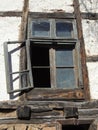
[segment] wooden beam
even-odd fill
[[[55,101],[60,100],[71,100],[69,101],[76,100],[84,100],[85,96],[84,95],[84,91],[80,89],[81,90],[75,89],[77,90],[68,90],[64,89],[66,90],[62,89],[54,89],[50,88],[52,89],[34,89],[29,92],[27,92],[26,97],[27,100],[32,100],[32,101],[36,100],[34,101],[39,100],[48,100],[46,101],[53,100],[57,100]]]
[[[22,12],[20,11],[0,11],[0,17],[21,17],[22,16]]]
[[[98,13],[94,13],[90,12],[86,13],[85,11],[85,13],[81,12],[81,15],[82,19],[97,20],[98,20]]]
[[[65,18],[69,19],[73,18],[71,19],[75,18],[74,14],[72,13],[65,12],[67,13],[63,12],[60,12],[58,11],[56,12],[51,13],[41,12],[29,12],[29,16],[35,18],[60,18],[65,19]]]
[[[96,56],[87,56],[86,61],[89,62],[98,62],[98,55],[94,55]]]
[[[88,73],[86,65],[86,56],[84,42],[83,35],[82,26],[81,19],[81,15],[79,5],[79,1],[78,0],[74,0],[74,12],[76,19],[78,33],[78,37],[80,41],[80,49],[81,53],[80,51],[81,55],[81,59],[82,67],[83,80],[84,88],[85,98],[86,100],[90,100],[90,96],[89,85]]]
[[[18,39],[22,40],[26,40],[27,34],[26,35],[27,24],[28,12],[29,8],[28,10],[29,2],[29,0],[24,0],[23,12],[22,17],[21,25],[20,34],[20,38]],[[20,57],[20,70],[25,70],[26,68],[26,59],[27,61],[26,57],[27,59],[26,54],[26,49],[25,46],[22,50],[21,48]],[[24,76],[23,79],[23,86],[26,86],[26,76]],[[23,94],[21,93],[23,95],[20,96],[20,100],[24,100],[25,96],[24,92]]]
[[[82,119],[70,118],[72,119],[62,120],[58,120],[56,121],[63,125],[75,125],[86,124],[90,124],[95,120],[93,119],[86,119],[80,118]]]

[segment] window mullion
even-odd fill
[[[50,63],[50,74],[51,84],[51,88],[56,88],[56,70],[55,57],[55,49],[51,48],[49,51]]]

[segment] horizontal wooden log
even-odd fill
[[[48,119],[45,119],[41,120],[43,119],[38,119],[24,120],[20,120],[13,118],[9,118],[11,119],[0,119],[0,124],[32,124],[33,121],[33,124],[39,124],[46,123],[44,124],[49,123],[47,124],[52,123],[52,125],[55,121],[56,120],[52,119],[50,121],[49,117]],[[70,119],[57,119],[56,122],[57,122],[63,125],[73,125],[86,124],[90,124],[95,120],[93,118],[85,119],[87,118],[76,119],[72,118]]]
[[[29,11],[29,16],[35,18],[39,18],[37,17],[41,18],[39,17],[43,18],[41,17],[46,18],[75,18],[74,14],[72,13],[66,13],[68,12],[64,13],[66,12],[62,12],[59,10],[55,11],[57,12],[49,13],[45,13],[41,12],[43,13],[39,12],[32,12],[34,13],[30,12]]]
[[[61,120],[57,120],[60,124],[65,125],[73,125],[86,124],[91,124],[92,123],[94,119],[91,118],[87,119],[85,118],[77,119],[71,118],[73,119]]]
[[[77,89],[73,91],[74,90],[70,90],[58,89],[34,89],[32,90],[26,94],[26,99],[29,100],[71,100],[69,99],[74,100],[78,99],[76,100],[80,99],[83,100],[84,98],[84,92],[81,88],[80,90]]]
[[[89,62],[98,62],[98,55],[94,55],[96,56],[87,56],[86,61]]]
[[[97,20],[98,18],[98,13],[94,13],[90,12],[86,13],[81,12],[81,15],[82,19]]]
[[[0,12],[0,16],[3,17],[8,17],[6,16],[13,17],[21,17],[22,16],[22,12],[16,11],[3,11],[5,12],[1,11]]]
[[[43,110],[43,109],[47,110],[51,111],[49,110],[56,109],[62,109],[66,107],[76,107],[80,109],[89,109],[98,108],[98,100],[90,101],[84,101],[80,102],[79,100],[79,102],[69,101],[55,101],[55,100],[53,101],[49,100],[51,101],[39,100],[35,101],[31,100],[26,100],[28,101],[1,101],[0,104],[0,111],[8,109],[9,110],[14,110],[19,106],[25,105],[30,106],[32,110],[39,109]]]
[[[81,117],[85,117],[88,118],[86,117],[90,118],[88,117],[96,118],[98,115],[98,108],[94,108],[90,109],[78,109],[79,116]]]

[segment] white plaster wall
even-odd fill
[[[18,40],[19,34],[19,29],[21,21],[21,18],[17,17],[0,17],[0,100],[8,100],[9,98],[9,94],[7,94],[6,85],[5,69],[4,56],[3,43],[6,41],[12,41],[16,40],[14,41]],[[15,60],[14,58],[14,62],[15,68],[18,68],[18,66],[17,62],[18,56]]]
[[[82,20],[83,35],[85,44],[86,54],[88,56],[94,56],[98,55],[98,20]],[[89,76],[89,83],[90,89],[91,99],[98,99],[98,62],[92,62],[90,63],[91,62],[87,63],[88,72]]]
[[[98,13],[98,0],[79,0],[80,4],[80,8],[81,12],[87,12]]]
[[[98,55],[98,20],[82,20],[83,35],[85,44],[86,52],[86,54],[87,56]]]
[[[0,11],[21,11],[23,7],[23,1],[25,0],[0,0]]]
[[[87,63],[88,70],[89,80],[90,89],[91,99],[98,99],[98,62],[92,62],[90,63],[91,62]]]
[[[73,4],[73,0],[30,0],[29,3],[29,10],[32,12],[51,12],[58,11],[73,12],[74,10],[72,4]]]

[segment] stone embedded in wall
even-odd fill
[[[67,0],[69,1],[63,0],[60,1],[56,0],[36,0],[38,1],[34,0],[30,0],[29,3],[29,10],[32,12],[49,12],[62,11],[72,13],[74,10],[72,4],[73,6],[73,0]]]

